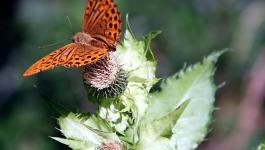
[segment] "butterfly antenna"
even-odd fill
[[[68,40],[72,40],[69,38],[62,40],[54,43],[42,46],[37,47],[40,49],[42,49],[55,46],[62,43],[66,42]]]
[[[72,26],[71,20],[68,14],[65,14],[66,18],[67,21],[70,27],[72,34],[73,35],[74,35],[73,28],[73,24]]]

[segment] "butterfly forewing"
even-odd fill
[[[116,46],[119,41],[120,36],[121,32],[121,19],[120,14],[117,8],[117,5],[112,1],[114,0],[87,0],[86,8],[85,9],[85,13],[83,21],[83,32],[85,32],[89,34],[94,38],[102,40],[108,44],[108,45],[113,47]]]
[[[107,49],[99,48],[88,45],[85,45],[76,43],[72,43],[52,52],[35,63],[24,72],[23,76],[29,76],[33,75],[42,71],[48,70],[60,65],[67,67],[78,67],[86,65],[97,61],[101,58],[107,54]]]
[[[68,67],[78,67],[90,64],[91,63],[93,63],[99,60],[103,57],[107,55],[108,52],[107,49],[96,47],[89,45],[78,44],[77,43],[78,47],[71,56],[68,60],[68,61],[62,64],[63,66]]]

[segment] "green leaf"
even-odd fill
[[[112,129],[109,124],[106,120],[100,118],[102,117],[99,116],[93,115],[89,117],[90,118],[86,120],[85,119],[84,124],[94,129],[99,130],[105,132],[112,132]]]
[[[188,150],[196,148],[199,143],[203,141],[204,138],[207,133],[207,128],[211,118],[211,114],[214,108],[214,97],[216,89],[213,80],[213,76],[215,69],[214,65],[217,60],[225,51],[216,52],[207,57],[203,62],[195,65],[186,69],[184,69],[177,74],[165,80],[163,80],[160,86],[160,90],[150,94],[151,103],[147,112],[146,117],[149,122],[155,120],[162,118],[180,106],[185,100],[190,100],[189,104],[179,119],[173,130],[173,135],[170,140],[172,146],[173,146],[178,150]]]
[[[128,83],[127,88],[124,93],[120,96],[120,100],[124,103],[125,106],[130,107],[129,110],[132,110],[134,117],[134,119],[139,120],[144,114],[147,107],[148,101],[148,95],[149,91],[153,85],[157,80],[155,76],[156,68],[156,62],[146,59],[146,45],[144,41],[139,41],[135,39],[128,29],[125,33],[125,38],[122,44],[117,47],[115,54],[119,63],[122,64],[122,69],[128,73]]]
[[[124,40],[122,44],[117,46],[117,50],[115,54],[120,65],[121,63],[123,69],[130,74],[128,74],[129,78],[128,81],[130,82],[134,82],[143,84],[147,85],[147,88],[152,88],[153,84],[157,82],[157,79],[155,78],[156,66],[156,61],[151,51],[150,44],[151,40],[161,33],[160,31],[150,33],[141,40],[139,41],[133,36],[130,30],[129,25],[127,20],[127,26],[128,26],[126,31]]]
[[[62,117],[58,119],[59,123],[61,129],[60,130],[64,135],[67,139],[57,138],[52,138],[64,144],[66,144],[73,149],[80,149],[76,146],[80,145],[81,147],[85,146],[91,148],[96,148],[102,144],[105,143],[119,142],[119,140],[118,136],[114,133],[112,131],[107,122],[103,120],[98,117],[93,116],[91,117],[70,113],[67,117]],[[81,149],[84,150],[86,149]]]
[[[152,145],[152,147],[158,147],[162,146],[161,143],[167,147],[170,145],[169,137],[170,138],[172,134],[172,129],[176,123],[177,123],[178,119],[184,111],[188,105],[189,103],[189,101],[184,102],[179,108],[160,119],[152,121],[153,122],[145,122],[144,120],[140,128],[140,140],[138,145],[138,149],[140,150],[144,150]],[[161,139],[164,142],[160,142]],[[166,143],[165,140],[169,142]],[[164,150],[168,150],[166,149],[161,149]],[[172,148],[173,147],[169,148],[172,149]]]
[[[186,108],[189,103],[189,101],[185,101],[180,107],[173,111],[169,113],[165,116],[152,121],[152,122],[144,120],[143,121],[140,131],[141,135],[140,138],[144,138],[148,137],[150,140],[149,136],[153,138],[160,136],[166,137],[171,134],[171,131],[176,123],[178,119],[183,112]]]
[[[66,117],[62,117],[58,119],[61,130],[65,137],[69,139],[73,139],[77,141],[83,141],[83,140],[89,144],[98,145],[100,145],[102,140],[103,140],[102,138],[88,128],[86,126],[83,122],[84,122],[84,119],[76,115],[71,113]]]
[[[147,140],[149,141],[144,141],[143,143],[139,143],[138,147],[134,148],[137,150],[175,150],[171,147],[170,142],[168,138],[160,137],[158,137],[158,138],[151,140],[153,141]]]
[[[143,40],[145,44],[145,55],[147,59],[147,60],[151,61],[156,62],[156,60],[151,49],[150,45],[152,40],[158,36],[158,35],[162,33],[162,31],[153,31],[155,32],[151,32],[147,34],[147,35],[143,37]]]
[[[187,71],[182,74],[178,75],[178,79],[180,87],[182,83],[181,91],[180,102],[186,99],[186,98],[190,99],[190,103],[179,119],[173,130],[173,135],[171,139],[171,145],[174,145],[175,148],[179,150],[187,150],[194,149],[203,141],[205,137],[208,132],[208,127],[211,121],[212,113],[214,109],[215,93],[217,88],[214,82],[213,76],[215,71],[215,64],[220,56],[228,50],[224,50],[222,51],[213,53],[209,56],[200,64],[198,64],[193,67],[187,69]]]
[[[53,139],[63,144],[67,145],[74,150],[95,150],[96,148],[95,146],[91,146],[91,144],[87,144],[89,143],[83,141],[79,141],[67,139],[60,138],[54,137],[50,137]]]
[[[130,77],[128,78],[129,82],[135,82],[148,85],[152,82],[152,86],[155,79],[156,63],[155,61],[151,61],[146,58],[146,46],[144,41],[137,41],[128,30],[127,30],[125,34],[125,39],[123,43],[117,47],[117,52],[116,50],[115,54],[120,65],[121,64],[122,65],[122,69],[129,73],[128,75]]]
[[[131,27],[130,28],[129,18],[129,14],[126,14],[126,30],[130,32],[133,37],[135,38],[135,36],[131,33],[133,33]]]

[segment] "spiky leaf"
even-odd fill
[[[150,94],[151,104],[148,110],[146,119],[150,121],[162,118],[167,114],[175,109],[185,101],[190,100],[189,104],[177,122],[177,123],[173,129],[173,133],[170,142],[173,147],[178,150],[190,150],[196,148],[199,143],[203,141],[204,138],[208,131],[207,127],[211,119],[211,114],[214,108],[214,98],[216,87],[213,81],[213,76],[215,69],[214,65],[220,55],[224,53],[224,51],[214,53],[209,56],[201,63],[195,65],[186,69],[184,69],[177,74],[167,79],[162,81],[160,91]]]
[[[53,139],[54,139],[62,143],[67,145],[73,149],[79,149],[84,150],[91,149],[95,149],[104,143],[120,142],[118,136],[114,133],[112,133],[112,131],[107,122],[103,120],[99,117],[91,116],[90,117],[77,114],[70,113],[68,116],[59,118],[60,131],[63,133],[66,138],[64,138],[66,139],[53,137]]]
[[[164,150],[173,149],[170,145],[169,137],[172,135],[172,129],[177,122],[179,118],[188,105],[189,101],[184,102],[179,108],[174,111],[173,111],[162,118],[149,122],[145,122],[145,119],[142,123],[140,127],[140,141],[137,146],[137,150],[143,150],[150,149],[150,150],[154,148]]]

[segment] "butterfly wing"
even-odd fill
[[[112,1],[114,0],[87,0],[84,17],[83,20],[83,32],[85,32],[91,35],[92,37],[100,40],[103,41],[112,47],[115,47],[119,41],[120,36],[121,32],[121,17],[116,4]]]
[[[48,70],[60,65],[62,66],[69,67],[78,67],[82,66],[95,62],[107,54],[107,49],[104,49],[82,44],[76,43],[72,43],[63,47],[52,52],[41,59],[35,63],[26,70],[23,75],[24,77],[33,75],[38,73],[42,71]]]

